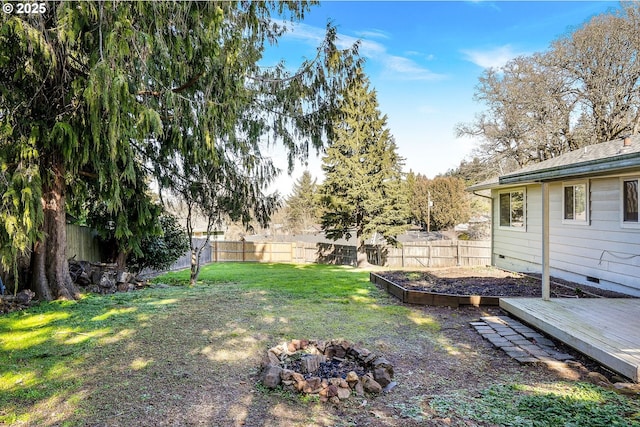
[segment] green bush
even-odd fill
[[[149,268],[155,270],[165,270],[179,258],[185,254],[190,248],[188,236],[184,229],[178,224],[177,220],[174,216],[167,214],[162,214],[159,219],[162,230],[162,234],[158,236],[150,236],[143,238],[141,245],[142,255],[138,256],[133,253],[128,256],[127,263],[129,270],[138,273],[144,269]]]

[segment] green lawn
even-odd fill
[[[188,272],[169,273],[154,280],[154,286],[141,291],[104,296],[87,296],[78,301],[43,303],[29,309],[0,317],[0,425],[183,425],[188,422],[212,425],[251,425],[409,425],[420,425],[424,420],[450,417],[453,421],[469,419],[503,425],[543,426],[566,425],[637,425],[637,402],[594,387],[555,381],[550,373],[538,369],[523,373],[523,368],[507,361],[507,368],[485,377],[495,363],[495,354],[473,347],[441,326],[443,314],[431,315],[428,310],[402,306],[368,281],[368,272],[335,266],[233,263],[204,266],[197,286],[187,287]],[[372,350],[391,353],[397,361],[398,388],[385,399],[355,401],[340,409],[263,389],[253,383],[260,361],[268,347],[293,338],[342,338],[370,346]],[[552,424],[540,423],[540,411],[558,409]],[[475,314],[452,310],[444,314],[451,319]],[[466,331],[466,319],[455,328]],[[566,396],[579,396],[576,404]],[[579,417],[570,414],[582,411]]]

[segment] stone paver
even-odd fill
[[[480,321],[471,322],[470,325],[482,336],[490,342],[496,347],[501,349],[512,358],[523,364],[542,363],[549,365],[551,363],[561,363],[572,358],[570,355],[559,352],[555,347],[553,342],[534,330],[516,320],[506,316],[489,316],[482,317]]]

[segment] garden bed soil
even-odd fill
[[[451,295],[471,295],[505,297],[541,297],[541,282],[540,275],[515,273],[489,267],[480,268],[448,268],[417,271],[380,271],[376,274],[404,288],[409,290]],[[551,297],[590,298],[598,297],[619,298],[630,297],[626,295],[552,277],[550,287]]]

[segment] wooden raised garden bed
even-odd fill
[[[407,289],[383,277],[372,272],[370,275],[370,281],[384,289],[390,294],[398,298],[404,303],[422,305],[444,306],[455,307],[468,305],[475,306],[499,306],[499,297],[495,296],[463,295],[454,295]]]

